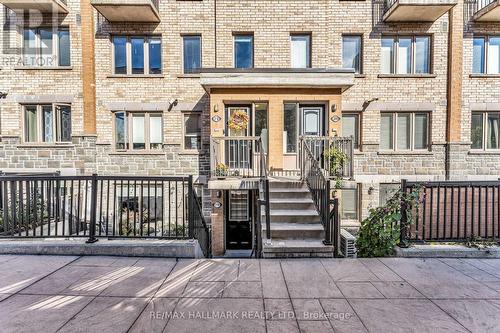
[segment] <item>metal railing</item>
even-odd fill
[[[421,186],[420,203],[412,213],[415,222],[407,226],[407,218],[404,213],[402,217],[403,227],[401,233],[402,241],[467,241],[475,238],[500,240],[500,181],[450,181],[410,182],[403,180],[401,185],[403,193],[408,193],[416,186]]]
[[[88,238],[88,242],[95,242],[99,237],[118,238],[198,239],[202,249],[208,255],[210,246],[210,232],[203,218],[201,205],[194,191],[192,176],[185,177],[93,176],[0,176],[0,189],[3,201],[0,216],[0,238],[28,238],[77,237]]]
[[[354,164],[353,160],[354,146],[354,139],[351,137],[339,137],[317,136],[300,136],[299,151],[299,161],[302,175],[304,175],[304,164],[307,158],[305,151],[305,147],[307,147],[312,155],[319,163],[319,167],[325,170],[326,177],[330,177],[338,174],[344,178],[352,178],[354,174]],[[331,170],[331,166],[332,164],[330,158],[326,152],[331,149],[335,149],[344,154],[346,158],[345,162],[341,165],[339,170]]]
[[[473,12],[475,13],[486,7],[492,3],[495,2],[499,1],[497,0],[476,0],[474,1],[473,2]]]
[[[326,176],[324,170],[321,168],[320,163],[315,157],[307,145],[304,145],[304,171],[303,175],[312,195],[313,200],[320,215],[321,221],[325,231],[324,245],[332,245],[334,241],[337,244],[335,249],[336,253],[338,249],[338,242],[340,230],[338,225],[339,221],[338,217],[334,215],[338,214],[338,202],[334,207],[333,212],[331,205],[335,202],[330,199],[330,181]]]
[[[398,0],[386,0],[385,3],[385,9],[386,11],[392,7],[397,1],[398,3]]]
[[[262,218],[263,212],[265,216],[266,230],[266,239],[271,239],[270,216],[270,204],[269,177],[267,160],[266,155],[263,149],[260,150],[261,173],[259,183],[258,200],[257,215],[255,221],[255,237],[256,235],[254,246],[255,257],[260,258],[262,255]]]
[[[265,148],[260,137],[244,137],[212,137],[210,150],[211,154],[211,176],[216,178],[235,177],[245,178],[250,177],[260,177],[264,174],[267,174],[267,163],[265,159]]]
[[[158,10],[159,10],[159,4],[160,0],[151,0],[153,4],[154,7]]]

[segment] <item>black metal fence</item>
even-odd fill
[[[411,241],[463,241],[480,238],[487,240],[500,240],[500,181],[453,181],[407,182],[402,180],[402,190],[407,194],[414,186],[422,186],[420,197],[420,203],[413,213],[415,219],[413,224],[403,231],[402,238]]]
[[[192,177],[150,177],[128,176],[56,176],[0,176],[0,187],[2,201],[0,219],[0,237],[7,238],[19,237],[28,238],[77,237],[88,238],[88,242],[95,242],[98,237],[117,238],[136,238],[197,239],[206,256],[210,251],[210,232],[203,218],[201,203],[194,190]]]

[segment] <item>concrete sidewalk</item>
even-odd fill
[[[182,260],[147,258],[44,256],[16,256],[0,255],[0,332],[7,332],[219,332],[265,332],[269,333],[320,332],[500,332],[500,259],[420,259],[398,258],[375,259],[273,260],[246,260],[230,259],[208,260]]]

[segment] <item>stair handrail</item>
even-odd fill
[[[259,150],[260,162],[259,192],[258,207],[258,215],[255,221],[256,238],[254,251],[256,257],[259,258],[262,256],[262,225],[261,221],[262,213],[262,206],[265,210],[266,226],[266,238],[269,239],[271,238],[270,222],[270,211],[269,188],[269,177],[267,160],[267,156],[264,150],[263,142],[261,136],[257,142]]]

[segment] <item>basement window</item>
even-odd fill
[[[380,150],[392,150],[401,151],[424,150],[428,149],[429,137],[429,113],[422,113],[402,112],[400,113],[381,113],[380,136]]]
[[[67,142],[71,142],[71,106],[63,104],[48,104],[44,105],[27,105],[23,106],[24,110],[24,142],[41,142],[46,143]]]
[[[340,209],[340,213],[341,219],[358,220],[358,188],[345,188],[341,190],[342,203]]]

